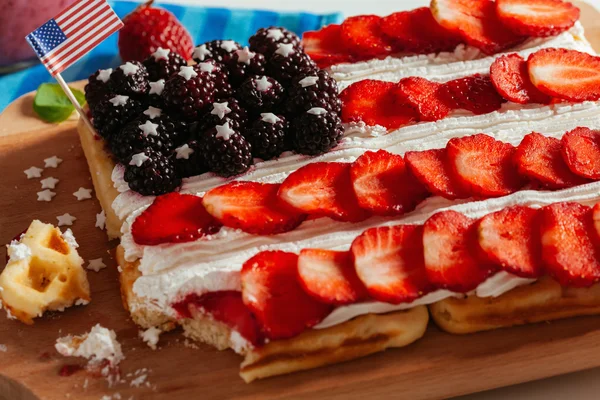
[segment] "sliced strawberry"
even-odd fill
[[[536,229],[538,225],[537,210],[522,206],[512,206],[485,216],[476,223],[476,228],[479,246],[490,262],[496,265],[503,270],[525,278],[539,278],[543,273],[541,258],[541,252],[538,233]]]
[[[300,253],[298,260],[298,273],[300,283],[306,292],[321,302],[328,304],[341,305],[354,303],[366,299],[369,295],[356,273],[351,253],[336,251],[316,249],[303,249]]]
[[[530,55],[527,62],[530,78],[535,87],[547,95],[566,100],[579,102],[589,100],[600,100],[600,57],[577,51],[560,48],[549,48],[540,50]]]
[[[446,29],[439,25],[431,13],[429,7],[422,7],[409,11],[397,12],[383,18],[381,25],[381,31],[387,36],[394,41],[398,48],[404,51],[425,54],[443,51],[452,51],[461,43],[462,38],[454,32]]]
[[[173,243],[193,241],[207,234],[213,234],[220,230],[221,224],[206,211],[203,205],[203,198],[196,196],[174,192],[157,197],[152,204],[137,217],[132,225],[132,235],[135,242],[141,245],[156,245],[164,243]]]
[[[356,271],[372,298],[380,301],[395,304],[406,302],[411,302],[427,293],[432,289],[432,285],[428,281],[423,258],[423,227],[419,225],[400,225],[396,226],[373,228],[367,230],[354,240],[351,247],[351,251],[354,257]]]
[[[326,68],[332,65],[347,62],[351,62],[356,61],[356,57],[352,56],[346,48],[341,43],[341,25],[331,24],[317,31],[308,31],[303,34],[302,42],[306,53],[315,61],[320,68]]]
[[[596,240],[600,240],[600,203],[598,203],[594,205],[593,210],[593,219],[596,236],[595,235]]]
[[[495,266],[478,259],[475,253],[476,241],[474,226],[475,221],[455,211],[448,210],[434,214],[424,223],[423,240],[425,266],[428,278],[437,287],[464,293],[474,289],[495,271]]]
[[[407,104],[414,108],[418,116],[420,121],[436,121],[445,118],[452,110],[442,90],[443,86],[441,83],[433,82],[421,77],[409,77],[401,79],[394,92],[402,104]]]
[[[369,125],[380,125],[390,129],[396,129],[400,127],[417,121],[418,116],[414,109],[408,105],[399,102],[394,95],[396,84],[391,82],[386,82],[374,80],[363,80],[352,84],[341,92],[340,97],[342,104],[342,122],[357,122],[361,121]]]
[[[579,9],[570,3],[559,0],[496,0],[496,12],[500,21],[516,34],[533,37],[544,37],[556,35],[571,28],[579,18]]]
[[[203,205],[209,213],[224,225],[233,228],[240,229],[244,232],[261,235],[276,234],[293,230],[304,220],[306,216],[282,202],[277,195],[280,185],[254,182],[232,182],[212,189],[204,195]]]
[[[500,95],[509,101],[521,104],[535,103],[548,104],[551,102],[552,98],[539,91],[531,82],[528,71],[527,63],[520,55],[513,53],[514,54],[504,55],[496,59],[492,64],[490,68],[490,77],[493,84]]]
[[[551,205],[541,208],[541,237],[543,260],[548,271],[561,285],[584,287],[589,286],[600,280],[600,257],[598,253],[599,245],[594,228],[592,208],[577,203],[565,202]]]
[[[242,298],[245,305],[251,310],[269,339],[282,339],[292,337],[317,324],[325,318],[331,311],[331,306],[318,301],[304,291],[298,281],[297,255],[280,251],[266,251],[257,254],[244,263],[241,272]]]
[[[560,189],[574,186],[586,183],[587,180],[571,172],[564,160],[561,151],[561,141],[552,137],[548,137],[534,132],[525,136],[517,148],[514,158],[518,171],[520,175],[551,189]]]
[[[413,151],[405,153],[405,158],[408,168],[417,179],[426,187],[428,191],[436,195],[449,199],[466,198],[468,196],[460,186],[449,167],[446,149],[435,149],[423,151]]]
[[[430,6],[433,16],[442,27],[461,35],[466,42],[488,54],[494,54],[514,46],[525,39],[521,36],[517,35],[503,25],[496,15],[496,6],[494,0],[432,0]]]
[[[592,130],[585,127],[578,127],[564,135],[561,141],[563,158],[572,172],[582,177],[595,180],[600,179],[600,131]]]
[[[463,188],[470,194],[477,197],[495,197],[510,194],[520,189],[524,183],[513,162],[515,147],[510,144],[498,141],[485,134],[477,134],[472,136],[451,139],[447,144],[448,160],[450,167]]]
[[[315,216],[324,216],[343,221],[361,221],[368,217],[368,213],[360,208],[358,201],[354,192],[350,175],[351,163],[315,162],[300,168],[288,176],[281,185],[278,194],[280,198],[288,204],[304,213]]]
[[[367,151],[353,163],[350,171],[353,187],[360,207],[375,214],[384,215],[402,214],[414,210],[417,204],[427,197],[428,192],[406,167],[402,156],[393,154],[382,149],[376,152]]]
[[[383,34],[381,30],[381,24],[382,18],[375,15],[361,15],[350,17],[344,20],[341,26],[341,42],[344,47],[350,50],[353,55],[364,57],[380,57],[390,54],[393,50],[392,43]]]
[[[477,115],[489,113],[498,110],[505,101],[498,93],[489,76],[482,76],[477,74],[468,77],[456,79],[445,83],[441,90],[442,96],[445,96],[445,100],[453,109],[464,109],[472,112]]]

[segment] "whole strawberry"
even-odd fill
[[[174,51],[187,60],[190,58],[193,48],[193,43],[190,35],[173,14],[161,8],[152,7],[153,0],[151,0],[137,8],[123,19],[124,25],[119,34],[118,45],[121,58],[125,61],[143,61],[160,47]]]

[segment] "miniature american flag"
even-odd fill
[[[124,25],[105,0],[78,0],[53,18],[29,34],[26,39],[50,73],[55,76],[67,68]]]

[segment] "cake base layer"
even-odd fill
[[[479,298],[475,296],[469,296],[465,298],[449,298],[433,304],[429,306],[432,318],[439,327],[447,332],[455,334],[465,334],[526,324],[579,316],[600,314],[600,283],[588,288],[563,288],[555,281],[549,278],[543,278],[533,284],[516,288],[496,298]]]

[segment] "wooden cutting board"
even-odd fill
[[[108,267],[98,273],[88,272],[93,296],[92,304],[43,317],[30,327],[0,316],[0,344],[6,345],[6,352],[0,351],[0,399],[98,399],[104,395],[119,393],[122,399],[159,399],[167,397],[171,399],[274,399],[305,398],[352,399],[391,397],[418,400],[450,397],[600,366],[600,318],[579,318],[463,336],[451,336],[431,326],[423,339],[407,348],[392,350],[362,359],[306,372],[245,384],[238,376],[240,357],[229,351],[220,352],[207,346],[188,347],[179,332],[162,335],[159,350],[153,351],[138,338],[138,330],[121,306],[116,266],[111,253],[117,242],[108,242],[104,232],[94,227],[95,215],[101,208],[96,200],[77,201],[72,194],[80,187],[93,188],[73,120],[57,126],[43,123],[34,116],[31,106],[33,94],[18,99],[0,115],[0,243],[7,243],[35,218],[56,224],[56,216],[68,212],[77,217],[73,230],[81,246],[79,250],[84,259],[103,258]],[[66,364],[81,363],[79,359],[64,359],[52,348],[58,336],[86,333],[96,322],[115,330],[127,357],[120,367],[126,382],[109,389],[105,380],[81,370],[68,377],[59,377],[59,370]],[[64,160],[57,169],[46,168],[42,177],[54,176],[60,180],[52,203],[38,202],[36,193],[42,189],[38,179],[27,180],[23,171],[31,166],[44,167],[43,159],[55,155]],[[589,40],[600,50],[600,14],[589,5],[582,4],[582,18]],[[130,374],[147,367],[149,387],[130,387]],[[6,250],[0,248],[0,259],[4,259]]]

